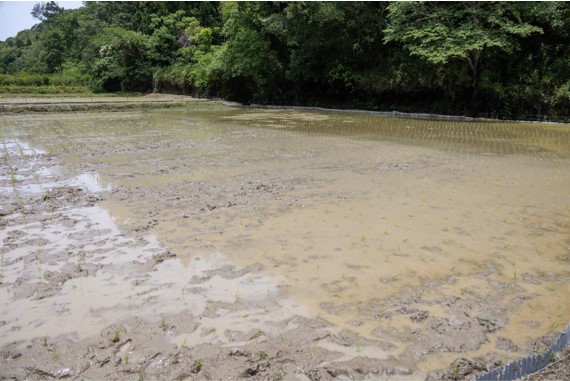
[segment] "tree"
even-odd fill
[[[521,20],[519,4],[506,2],[393,2],[388,7],[388,27],[384,30],[386,43],[394,41],[400,42],[411,55],[419,57],[434,65],[445,65],[450,61],[457,59],[465,60],[470,70],[472,94],[471,101],[474,108],[479,87],[480,67],[483,55],[489,50],[494,49],[506,53],[511,53],[517,48],[519,39],[529,36],[534,33],[543,33],[542,29]]]
[[[162,66],[173,64],[178,54],[178,50],[184,46],[186,41],[184,32],[194,19],[185,16],[185,12],[181,10],[163,17],[153,15],[151,25],[154,30],[148,41],[148,53],[150,58],[156,63]]]
[[[216,80],[222,81],[225,95],[245,102],[274,100],[277,92],[283,67],[276,52],[273,48],[270,34],[265,28],[264,22],[274,11],[271,4],[252,2],[228,2],[222,4],[222,15],[224,22],[222,33],[227,40],[216,53],[217,63],[212,63],[214,70],[219,76]]]
[[[152,71],[148,64],[148,58],[146,54],[147,37],[139,33],[116,27],[104,29],[96,38],[95,44],[99,46],[99,57],[92,69],[91,75],[96,79],[96,87],[108,91],[146,91],[151,87],[152,77]]]
[[[333,98],[336,102],[354,98],[354,94],[362,94],[361,89],[369,84],[363,80],[374,67],[384,66],[387,48],[382,42],[382,30],[385,25],[385,13],[386,3],[372,2],[293,2],[288,5],[285,11],[286,19],[284,33],[290,52],[290,61],[286,75],[297,85],[295,92],[302,96],[306,94],[323,99],[325,95]]]
[[[58,6],[58,4],[54,1],[50,1],[46,3],[39,3],[35,4],[32,10],[31,15],[35,18],[41,21],[45,21],[49,20],[55,16],[60,15],[64,10],[63,8]]]
[[[51,30],[45,34],[42,40],[43,45],[43,49],[40,55],[40,59],[45,65],[45,71],[48,73],[52,73],[58,70],[61,66],[63,62],[64,48],[64,40],[61,33],[57,30]]]

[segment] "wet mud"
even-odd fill
[[[536,338],[556,331],[570,321],[570,229],[570,130],[567,125],[444,122],[334,113],[204,107],[205,109],[10,115],[2,116],[0,294],[0,379],[78,378],[83,379],[274,379],[321,380],[344,379],[466,379],[538,349]]]

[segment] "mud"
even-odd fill
[[[277,110],[252,110],[206,107],[183,110],[128,111],[113,113],[20,114],[2,116],[1,205],[0,374],[5,379],[79,378],[84,379],[201,379],[244,378],[318,380],[341,379],[465,379],[537,349],[535,339],[570,322],[569,295],[570,131],[566,125],[542,125],[419,121],[362,115]]]

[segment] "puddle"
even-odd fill
[[[233,311],[227,314],[205,318],[201,324],[210,328],[218,326],[222,333],[228,327],[245,330],[260,329],[268,319],[301,314],[304,309],[285,299],[274,305],[267,305],[266,300],[281,299],[278,284],[273,278],[252,273],[233,275],[233,264],[221,253],[212,253],[206,260],[195,256],[191,262],[183,265],[180,259],[156,260],[157,256],[164,255],[165,249],[152,235],[137,239],[125,236],[114,223],[115,218],[102,206],[70,208],[51,223],[36,222],[8,227],[0,231],[0,239],[5,245],[2,251],[2,289],[0,293],[0,313],[4,324],[0,325],[0,343],[5,344],[18,340],[26,341],[43,336],[55,337],[68,333],[71,326],[77,338],[87,337],[113,323],[138,316],[159,319],[162,315],[186,312],[196,314],[208,308],[209,303],[223,303],[231,305],[238,301],[261,305],[257,309]],[[95,176],[80,175],[70,181],[57,182],[58,187],[75,184],[79,179],[93,182],[88,189],[93,192],[102,189]],[[208,343],[211,336],[201,340]],[[224,337],[220,337],[221,342],[228,342]],[[220,275],[207,275],[213,271]]]
[[[570,295],[570,170],[570,130],[567,125],[547,124],[452,122],[390,118],[376,115],[282,110],[227,110],[207,111],[173,111],[29,117],[18,114],[7,121],[22,139],[43,150],[24,159],[15,144],[8,147],[8,166],[20,168],[14,181],[21,197],[30,199],[33,221],[6,224],[0,238],[17,246],[4,249],[3,284],[18,284],[18,279],[41,279],[40,273],[73,271],[64,255],[84,256],[71,263],[92,262],[88,276],[75,274],[42,299],[15,296],[27,282],[5,289],[0,337],[4,342],[67,333],[70,326],[82,339],[121,320],[142,317],[150,321],[181,321],[184,310],[194,319],[183,331],[166,329],[168,343],[182,348],[213,344],[228,349],[261,340],[282,340],[316,323],[297,319],[314,319],[327,325],[310,331],[318,337],[309,347],[326,354],[319,361],[321,368],[365,358],[387,361],[401,359],[421,373],[448,366],[458,356],[471,357],[493,352],[508,359],[526,352],[530,341],[570,322],[570,308],[565,301]],[[62,195],[49,224],[41,222],[41,212],[51,204],[38,201],[44,193],[62,188],[83,190]],[[3,194],[13,188],[9,172],[0,177]],[[154,255],[168,252],[177,255],[155,264]],[[33,259],[36,250],[52,260]]]

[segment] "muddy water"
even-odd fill
[[[19,247],[4,251],[4,278],[2,342],[73,332],[84,338],[115,322],[135,316],[154,320],[186,310],[201,318],[197,330],[175,333],[168,339],[172,344],[248,342],[243,333],[258,330],[277,337],[296,327],[275,323],[297,315],[329,322],[332,336],[313,341],[312,347],[337,354],[336,363],[362,358],[400,359],[418,374],[449,365],[453,359],[495,353],[505,359],[525,353],[532,339],[555,330],[570,321],[570,208],[570,127],[553,124],[448,122],[390,118],[368,114],[222,108],[209,110],[17,116],[5,118],[2,128],[7,169],[2,178],[2,192],[49,194],[50,189],[79,188],[99,198],[59,204],[63,226],[38,222],[7,223],[0,238]],[[89,270],[95,275],[71,275],[40,299],[31,296],[44,291],[19,292],[23,280],[43,279],[46,271],[61,273],[69,261],[61,252],[75,253],[83,250],[95,268]],[[41,158],[28,164],[31,176],[17,177],[25,168],[13,171],[28,151]],[[208,313],[208,304],[223,304],[225,313]],[[41,246],[50,260],[44,263],[33,255]],[[58,158],[51,167],[43,157]],[[103,235],[88,234],[94,225]],[[167,252],[163,263],[152,259]],[[29,237],[45,240],[43,247]]]

